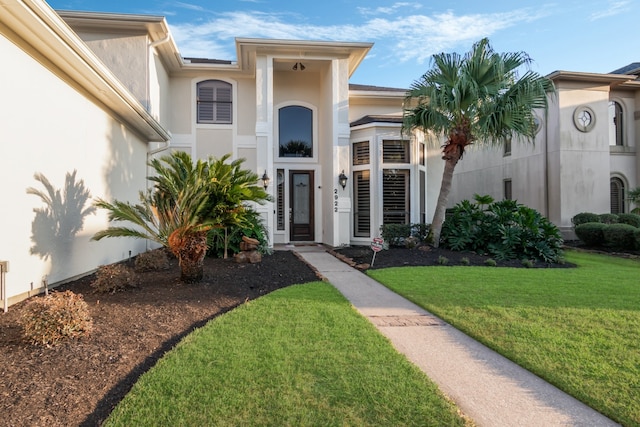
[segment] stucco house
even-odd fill
[[[640,134],[640,63],[635,63],[607,74],[557,71],[547,75],[556,85],[557,95],[551,98],[547,114],[539,113],[539,128],[533,145],[514,139],[500,148],[471,150],[456,168],[450,200],[450,205],[472,197],[475,193],[492,195],[496,200],[513,199],[539,211],[560,228],[566,238],[573,238],[571,218],[581,212],[604,213],[627,213],[632,207],[625,195],[628,190],[640,186],[640,157],[638,153],[638,138]]]
[[[89,240],[93,233],[108,227],[107,213],[91,209],[91,201],[96,198],[138,201],[138,192],[148,187],[148,159],[182,149],[198,159],[231,153],[232,158],[246,158],[245,167],[268,179],[266,188],[275,201],[258,207],[267,227],[271,244],[317,242],[332,246],[369,243],[383,222],[423,222],[432,216],[442,167],[439,155],[429,156],[423,139],[401,134],[402,105],[406,90],[351,84],[349,79],[372,47],[372,43],[280,40],[238,38],[236,42],[237,59],[221,60],[182,57],[162,16],[53,11],[43,0],[5,0],[0,3],[0,51],[4,61],[0,71],[0,137],[3,149],[0,183],[4,201],[0,206],[0,263],[5,307],[51,286],[92,271],[99,266],[125,259],[148,249],[147,242],[130,239]]]

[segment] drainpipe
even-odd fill
[[[8,310],[8,297],[6,287],[6,280],[5,273],[9,271],[9,261],[0,261],[0,288],[1,294],[3,301],[3,307],[5,314]]]
[[[147,152],[147,164],[148,166],[151,156],[156,154],[168,150],[171,146],[171,138],[165,142],[164,145],[156,149]],[[163,38],[155,41],[148,44],[148,49],[154,48],[171,40],[171,36],[172,35],[168,34]],[[147,67],[147,97],[150,98],[150,90],[149,86],[150,82],[149,74],[149,67]],[[146,240],[146,250],[149,251],[149,242],[150,241]],[[150,50],[148,53],[148,58],[152,57]],[[149,109],[150,105],[146,107]]]

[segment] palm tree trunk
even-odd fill
[[[432,243],[435,248],[439,247],[441,232],[445,216],[448,198],[451,188],[454,169],[458,162],[460,157],[454,155],[446,159],[443,174],[440,191],[433,219],[431,225],[431,233],[433,241]]]
[[[181,271],[181,275],[180,280],[184,283],[195,283],[201,281],[203,277],[204,259],[206,255],[207,245],[207,232],[199,232],[183,237],[181,242],[172,248],[172,252],[177,256]]]

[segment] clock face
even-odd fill
[[[576,108],[573,116],[574,124],[579,131],[584,132],[588,132],[592,130],[595,125],[595,114],[591,108],[583,105]]]

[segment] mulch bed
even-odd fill
[[[139,273],[140,284],[138,288],[112,294],[95,294],[89,284],[95,279],[91,275],[57,288],[82,294],[89,306],[94,325],[91,335],[82,339],[67,341],[51,348],[34,346],[24,340],[19,322],[26,301],[10,307],[8,313],[0,315],[0,426],[99,426],[141,375],[153,366],[160,358],[186,335],[215,317],[248,301],[289,285],[318,280],[316,273],[292,252],[276,251],[271,255],[265,256],[260,264],[238,264],[229,259],[207,258],[205,262],[205,279],[199,284],[180,284],[177,261],[172,259],[170,270]],[[402,266],[441,265],[441,257],[447,257],[447,265],[461,265],[463,257],[468,259],[470,265],[485,265],[486,256],[422,247],[413,249],[395,248],[377,253],[373,268],[369,266],[373,253],[369,247],[347,247],[332,252],[360,269]],[[497,262],[497,266],[524,267],[520,261]],[[552,264],[536,263],[534,267],[572,267],[572,264]]]
[[[90,286],[94,275],[60,286],[56,290],[70,290],[82,294],[90,309],[94,327],[90,336],[76,340],[67,341],[51,348],[33,346],[23,338],[19,320],[26,302],[11,306],[8,312],[0,315],[0,426],[99,426],[141,375],[149,369],[169,350],[185,336],[211,319],[244,303],[280,288],[295,284],[318,280],[315,272],[290,251],[276,251],[258,264],[238,264],[230,260],[207,258],[205,262],[205,279],[199,284],[182,284],[178,282],[179,270],[176,260],[172,260],[170,270],[139,273],[140,284],[137,288],[113,294],[96,294]]]
[[[485,266],[488,259],[494,259],[497,267],[512,267],[521,268],[525,267],[521,260],[500,261],[485,255],[468,252],[453,251],[442,248],[435,248],[425,245],[410,249],[402,247],[394,247],[389,250],[383,250],[377,253],[374,260],[372,248],[365,246],[356,246],[337,249],[333,253],[347,262],[351,262],[353,266],[362,270],[404,266],[436,266],[440,265],[453,266],[467,265],[472,266]],[[576,266],[570,263],[551,263],[537,262],[532,264],[532,268],[570,268]]]

